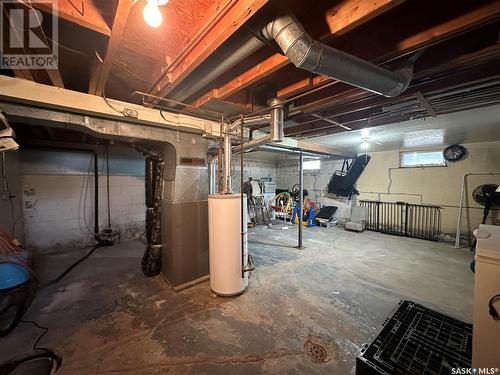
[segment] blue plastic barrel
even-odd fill
[[[23,267],[19,265],[12,263],[0,263],[0,290],[12,288],[24,283],[29,280],[29,272]]]

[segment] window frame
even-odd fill
[[[430,149],[426,150],[412,150],[400,151],[399,163],[399,167],[402,168],[420,168],[447,167],[447,161],[445,160],[443,155],[442,150]],[[415,153],[440,153],[442,161],[442,163],[438,164],[439,163],[427,164],[405,165],[404,164],[404,155],[407,154],[413,154]]]
[[[303,161],[303,170],[306,171],[316,171],[321,170],[321,160],[319,159],[309,159],[311,160],[307,160]],[[306,164],[308,163],[312,163],[312,162],[316,163],[316,162],[318,163],[318,167],[316,168],[306,168]]]

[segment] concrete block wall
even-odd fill
[[[304,170],[304,187],[309,193],[309,198],[313,201],[318,201],[319,198],[324,197],[327,191],[327,186],[333,173],[337,170],[342,168],[342,160],[336,159],[320,159],[320,170]],[[299,167],[298,158],[294,156],[279,161],[277,165],[277,187],[281,189],[288,189],[299,182]]]
[[[277,163],[276,161],[247,159],[244,158],[243,163],[244,164],[243,175],[244,181],[247,181],[249,177],[256,178],[270,178],[276,183],[278,176]],[[233,191],[238,192],[240,191],[240,158],[236,155],[232,160],[232,185]]]
[[[22,191],[22,204],[25,228],[25,243],[27,247],[39,253],[45,253],[68,250],[85,246],[95,243],[92,232],[94,228],[94,180],[91,154],[87,153],[66,152],[30,149],[21,151],[21,165],[20,176]],[[144,175],[144,159],[132,150],[110,149],[110,193],[111,225],[114,230],[120,231],[122,240],[137,238],[144,232],[145,210]],[[104,154],[99,154],[99,226],[101,230],[107,227],[107,195]]]
[[[399,168],[400,150],[369,153],[372,159],[358,181],[357,189],[361,192],[359,199],[388,201],[402,201],[410,203],[438,205],[442,207],[442,232],[451,237],[455,237],[459,207],[462,178],[465,173],[485,173],[500,172],[500,142],[484,142],[478,143],[464,144],[468,151],[468,156],[462,161],[450,163],[445,167]],[[481,222],[483,207],[476,204],[472,198],[472,192],[476,186],[486,183],[493,183],[500,184],[500,175],[493,176],[470,176],[465,187],[463,218],[461,227],[463,235],[468,236]],[[488,223],[492,219],[500,225],[500,210],[492,210]]]

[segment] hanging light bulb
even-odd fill
[[[156,0],[147,0],[146,5],[143,10],[143,17],[147,24],[152,27],[159,27],[162,22],[162,15],[159,8],[160,1]],[[162,5],[167,2],[162,2],[161,6]]]

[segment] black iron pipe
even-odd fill
[[[299,224],[298,231],[298,244],[297,249],[303,249],[303,226],[302,222],[303,218],[303,202],[304,198],[303,194],[304,186],[303,188],[304,183],[303,176],[303,152],[301,149],[299,157],[299,183],[300,187],[299,200],[298,217],[299,215],[298,226]]]
[[[99,227],[98,216],[99,196],[99,184],[98,179],[99,181],[98,172],[98,159],[97,152],[93,150],[94,170],[94,224],[94,235],[97,240],[99,240]]]
[[[245,275],[244,245],[245,247],[244,240],[244,225],[247,225],[244,222],[244,205],[243,188],[244,178],[243,174],[244,166],[244,154],[243,150],[244,138],[244,121],[241,117],[240,136],[241,151],[240,156],[240,205],[241,235],[241,271],[242,269],[241,275],[243,279]]]

